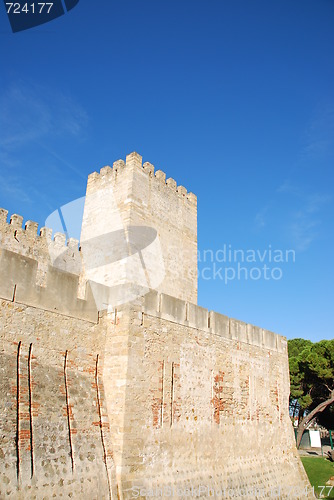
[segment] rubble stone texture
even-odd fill
[[[89,176],[80,243],[59,233],[52,238],[52,231],[43,227],[38,234],[36,223],[29,221],[22,228],[23,218],[13,214],[9,221],[5,209],[0,211],[0,498],[30,499],[73,498],[83,499],[178,498],[194,497],[209,498],[312,498],[311,489],[297,453],[288,412],[289,378],[286,338],[197,306],[197,197],[161,172],[133,152],[126,159]],[[119,243],[127,232],[127,251],[121,244],[108,248],[108,233]],[[137,227],[144,227],[142,244],[138,249]],[[129,301],[121,301],[129,289]]]

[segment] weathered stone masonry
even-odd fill
[[[157,170],[149,162],[142,165],[140,155],[132,153],[124,164],[121,160],[89,177],[81,241],[103,234],[103,224],[116,231],[122,226],[151,227],[157,231],[160,247],[155,243],[143,257],[145,262],[154,260],[156,250],[161,252],[165,274],[155,290],[148,291],[151,277],[149,266],[144,293],[116,307],[98,311],[96,290],[106,301],[113,282],[103,285],[98,271],[88,270],[76,241],[58,233],[52,238],[51,231],[43,227],[37,236],[37,224],[29,220],[22,229],[23,219],[15,214],[7,223],[7,211],[0,210],[0,498],[88,498],[134,498],[141,487],[143,496],[150,497],[148,489],[167,498],[168,487],[175,487],[176,497],[185,498],[185,488],[197,488],[198,495],[206,499],[214,491],[228,489],[236,496],[259,498],[280,488],[281,498],[291,498],[291,488],[299,493],[294,498],[306,498],[308,483],[296,450],[288,412],[289,381],[286,339],[273,333],[197,306],[197,268],[196,197]],[[110,259],[109,277],[115,276],[118,286],[132,287],[130,271]],[[113,207],[100,193],[111,185],[114,193]]]

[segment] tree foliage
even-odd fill
[[[289,363],[291,392],[290,393],[290,407],[298,408],[300,418],[297,435],[297,445],[299,445],[303,432],[310,421],[316,416],[323,414],[323,423],[325,423],[327,428],[334,428],[332,407],[334,400],[334,340],[323,340],[313,344],[310,340],[299,339],[288,340]]]
[[[317,415],[317,420],[320,425],[328,429],[334,430],[334,404],[327,406],[325,410]]]

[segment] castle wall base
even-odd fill
[[[280,492],[280,498],[305,498],[311,497],[311,490],[296,450],[288,410],[289,390],[287,356],[282,337],[275,336],[271,348],[263,345],[264,331],[261,342],[250,343],[250,334],[241,341],[242,325],[223,316],[211,313],[173,298],[152,292],[132,305],[101,315],[97,324],[7,300],[0,301],[1,362],[0,381],[1,445],[0,498],[50,498],[61,495],[76,498],[149,498],[156,496],[168,498],[173,490],[175,497],[197,496],[207,499],[218,492],[239,497],[258,498]],[[195,318],[211,318],[212,326],[196,328],[193,323]],[[157,303],[160,310],[152,312]]]

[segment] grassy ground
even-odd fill
[[[334,498],[334,486],[330,492],[330,487],[323,488],[326,484],[330,477],[334,476],[334,464],[328,460],[324,458],[320,457],[301,457],[301,459],[311,484],[313,487],[318,498],[322,492],[321,498]]]

